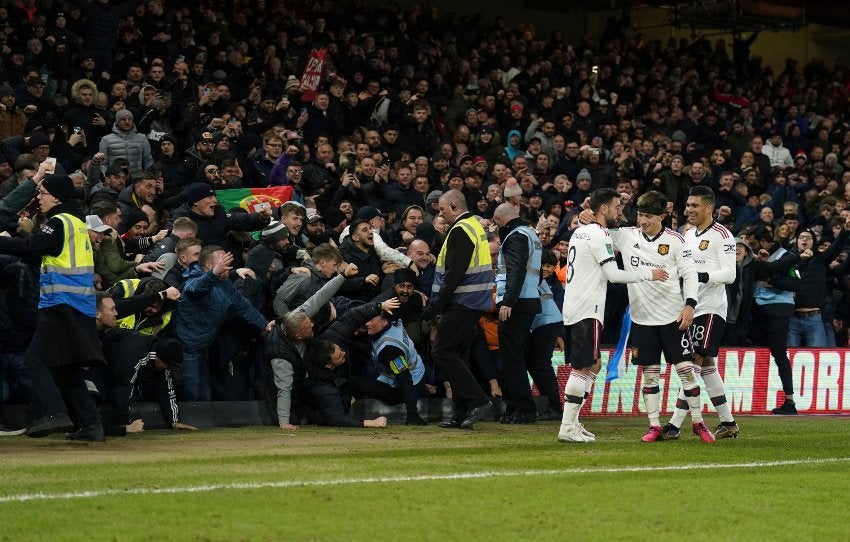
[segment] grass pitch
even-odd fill
[[[847,540],[850,523],[850,424],[847,419],[807,417],[787,418],[763,417],[741,418],[742,438],[706,445],[684,430],[680,442],[641,443],[645,418],[586,419],[599,442],[592,444],[559,444],[556,439],[558,422],[543,422],[530,426],[507,426],[485,421],[469,431],[393,426],[384,430],[348,430],[304,427],[292,433],[269,427],[207,430],[200,432],[153,431],[101,444],[68,443],[56,436],[39,440],[22,437],[0,438],[0,540],[372,540],[781,540]]]

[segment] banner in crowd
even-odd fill
[[[219,204],[226,210],[236,207],[241,207],[250,213],[255,212],[254,205],[262,203],[269,203],[273,209],[282,206],[282,204],[291,200],[293,193],[293,187],[289,186],[277,186],[279,187],[259,188],[245,188],[239,189],[217,190],[216,195]]]
[[[850,349],[789,349],[794,381],[796,407],[800,414],[850,414]],[[768,349],[760,348],[722,349],[718,357],[718,367],[726,385],[726,396],[734,414],[767,414],[783,402],[782,388],[777,369]],[[614,349],[604,349],[602,353],[602,369],[596,380],[595,390],[589,402],[583,407],[582,414],[594,416],[637,415],[645,413],[641,392],[639,367],[630,364],[630,353],[627,349],[626,372],[618,378],[606,383],[606,368]],[[662,393],[661,406],[663,414],[673,414],[679,384],[678,378],[667,364],[663,364],[660,383]],[[564,388],[570,369],[564,362],[563,353],[556,352],[553,361],[560,389]],[[713,407],[703,386],[702,398],[705,412],[714,412]]]
[[[308,59],[305,70],[302,76],[301,86],[302,90],[301,100],[304,102],[311,102],[314,98],[320,85],[324,62],[326,54],[326,48],[316,50],[312,50]]]

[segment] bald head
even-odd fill
[[[514,219],[520,217],[517,208],[511,203],[502,203],[495,209],[493,217],[494,220],[500,227]]]
[[[416,239],[411,242],[408,248],[407,254],[420,270],[427,268],[430,263],[431,254],[429,245],[423,240]]]
[[[454,222],[457,218],[468,210],[465,198],[460,190],[450,190],[441,195],[438,203],[440,211],[440,215],[449,222]]]

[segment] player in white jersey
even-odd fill
[[[725,325],[724,317],[727,312],[726,284],[734,282],[736,275],[736,242],[730,231],[713,220],[715,193],[708,186],[696,186],[690,189],[685,211],[689,223],[695,226],[684,234],[686,248],[690,251],[699,282],[698,300],[691,332],[694,350],[695,372],[700,375],[711,400],[716,409],[721,422],[714,434],[715,438],[737,438],[739,431],[725,395],[725,387],[716,365],[716,360]],[[680,428],[688,412],[688,405],[680,388],[674,415],[664,429],[664,440],[679,439]]]
[[[572,369],[565,387],[565,403],[558,438],[564,442],[594,442],[595,438],[593,434],[585,430],[578,420],[580,408],[589,395],[600,367],[600,355],[599,350],[608,282],[626,283],[643,281],[666,280],[668,273],[662,269],[643,268],[631,271],[620,270],[615,261],[613,244],[607,228],[614,225],[623,212],[620,195],[610,187],[593,191],[590,197],[590,207],[594,221],[576,229],[570,239],[563,311],[564,321],[571,335],[571,348],[569,360]]]
[[[625,269],[665,269],[670,274],[667,282],[645,282],[629,284],[628,289],[632,322],[631,341],[633,348],[631,362],[643,368],[642,392],[650,424],[649,431],[641,438],[645,443],[661,440],[663,432],[660,422],[660,364],[662,352],[667,363],[674,366],[682,384],[694,424],[694,428],[704,442],[714,442],[714,437],[702,421],[699,385],[692,365],[693,353],[689,331],[697,301],[698,283],[690,253],[685,247],[683,236],[662,226],[662,221],[667,213],[667,201],[664,195],[654,190],[642,195],[637,201],[638,227],[612,231],[615,247],[621,251]]]

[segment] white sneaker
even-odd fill
[[[566,424],[562,424],[558,436],[558,440],[561,442],[569,442],[586,443],[593,442],[596,440],[588,437],[582,433],[581,426],[580,424],[574,424],[570,425]]]
[[[589,442],[596,442],[595,435],[589,431],[580,423],[578,423],[578,426],[581,433],[587,438]]]

